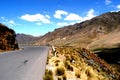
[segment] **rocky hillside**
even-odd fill
[[[48,56],[46,70],[44,78],[44,80],[120,80],[120,74],[113,68],[103,60],[98,57],[93,53],[88,51],[88,50],[84,48],[80,48],[68,47],[63,46],[61,47],[57,47],[51,51],[50,51]]]
[[[56,29],[52,32],[50,32],[41,37],[40,40],[35,43],[37,44],[53,44],[62,45],[60,44],[66,45],[79,46],[86,47],[90,49],[92,49],[102,47],[107,47],[112,45],[116,45],[120,43],[120,31],[119,33],[120,27],[120,12],[109,12],[104,14],[103,14],[99,16],[92,18],[94,19],[89,20],[79,23],[73,24],[75,25],[66,26],[62,28]]]
[[[35,37],[31,35],[23,34],[18,34],[17,33],[16,38],[19,44],[27,44],[32,43],[38,40],[40,37]]]
[[[15,40],[16,35],[14,31],[15,30],[10,29],[6,26],[0,23],[0,51],[6,51],[18,49],[18,45],[16,39]]]
[[[50,32],[41,37],[39,41],[36,42],[36,44],[50,44],[60,46],[72,46],[80,48],[80,47],[85,48],[89,50],[94,52],[96,54],[102,59],[103,59],[107,62],[112,66],[120,73],[120,39],[120,11],[118,12],[109,12],[93,18],[90,20],[85,21],[80,23],[77,23],[73,25],[65,26],[66,27],[56,29],[52,32]],[[92,72],[86,71],[85,70],[85,73],[81,73],[80,71],[80,74],[85,74],[82,76],[90,75],[88,74]],[[100,80],[117,80],[115,79],[105,79],[97,78]],[[98,80],[96,79],[79,79],[82,80]],[[92,60],[88,60],[89,62],[93,62]],[[84,68],[83,67],[82,72],[83,72],[84,69]],[[69,72],[72,74],[74,73]],[[96,62],[95,64],[97,64]],[[97,74],[96,72],[95,74]],[[90,76],[92,76],[91,74]],[[53,59],[54,61],[54,58]],[[83,59],[84,61],[84,58]],[[86,70],[86,67],[85,69]]]

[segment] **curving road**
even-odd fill
[[[46,59],[47,59],[47,55],[49,48],[47,47],[43,47],[37,46],[35,47],[27,47],[22,50],[17,51],[7,52],[0,54],[0,80],[42,80],[43,78],[44,73],[45,69]]]

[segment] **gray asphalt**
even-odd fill
[[[43,76],[44,74],[46,61],[49,48],[47,47],[41,47],[35,46],[37,47],[27,47],[22,50],[9,52],[2,53],[2,55],[0,52],[0,80],[43,80]]]

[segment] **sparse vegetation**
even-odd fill
[[[47,70],[46,68],[45,73],[45,77],[44,75],[43,80],[55,80],[53,78],[53,74],[51,70]]]
[[[72,71],[73,71],[73,67],[71,66],[69,61],[66,61],[65,64],[66,69]]]
[[[118,76],[120,75],[116,73],[118,72],[117,71],[113,71],[113,69],[105,62],[99,58],[93,53],[92,53],[86,49],[84,48],[78,48],[66,46],[61,46],[63,47],[58,46],[60,47],[56,47],[57,55],[58,56],[51,55],[51,57],[49,57],[48,64],[51,67],[47,67],[48,70],[52,70],[53,74],[54,80],[65,80],[74,79],[78,80],[76,79],[85,80],[110,80],[108,79],[113,80],[111,79],[119,80]]]
[[[65,74],[63,77],[63,80],[67,80]]]
[[[62,80],[62,79],[58,77],[58,80]]]
[[[65,74],[65,69],[62,67],[58,67],[56,70],[56,75],[59,76],[60,76]]]
[[[80,78],[80,72],[79,71],[75,73],[75,76],[78,78]]]

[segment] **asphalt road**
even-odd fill
[[[43,77],[45,69],[46,59],[47,59],[47,55],[49,48],[47,47],[42,47],[38,46],[40,47],[36,46],[38,47],[27,47],[22,50],[9,52],[2,53],[2,55],[0,52],[0,80],[43,80]]]

